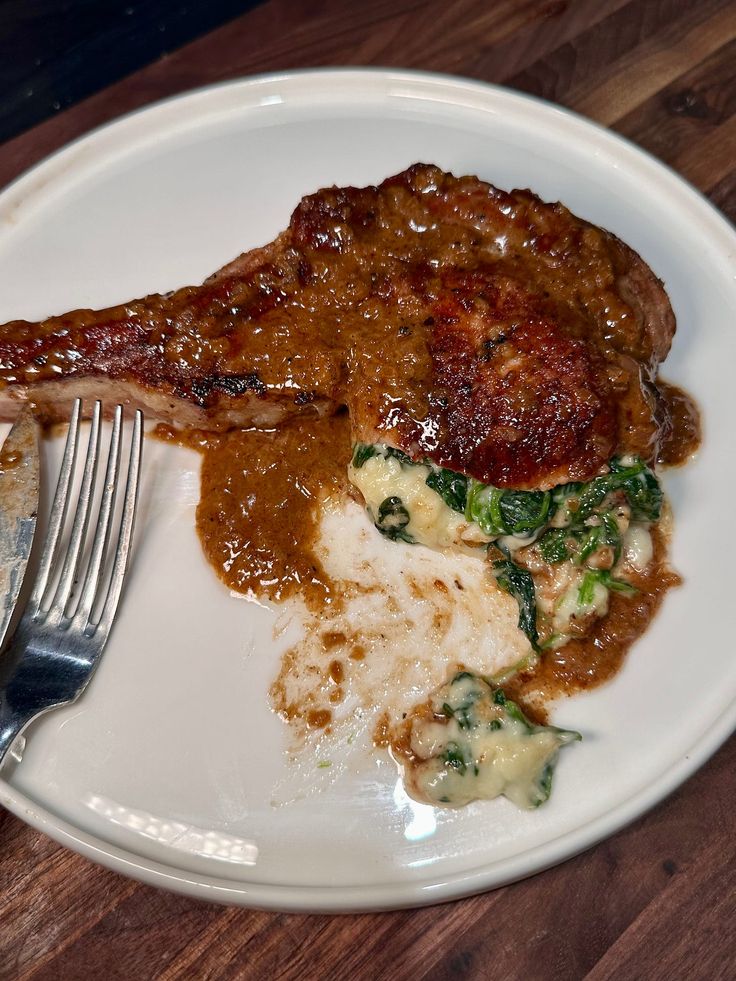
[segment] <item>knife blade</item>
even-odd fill
[[[24,406],[0,450],[0,649],[4,641],[21,589],[34,538],[39,501],[39,483],[40,461],[38,426],[29,407]]]

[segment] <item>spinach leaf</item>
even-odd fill
[[[539,541],[539,548],[543,558],[547,562],[551,564],[557,564],[565,560],[570,557],[570,551],[567,544],[567,539],[570,534],[570,530],[563,528],[551,529],[542,536]]]
[[[504,705],[507,713],[510,718],[524,725],[528,734],[546,727],[536,727],[531,723],[517,703],[509,699],[504,699]]]
[[[369,459],[378,454],[378,449],[375,445],[369,444],[357,443],[354,447],[352,460],[352,464],[355,469],[360,469]]]
[[[582,520],[591,515],[609,493],[622,489],[632,510],[632,519],[654,521],[660,517],[662,498],[662,492],[656,475],[638,458],[631,464],[623,464],[619,458],[613,458],[610,462],[611,473],[596,478],[588,484],[580,495],[578,515]]]
[[[500,504],[500,510],[509,534],[522,535],[530,533],[545,524],[551,515],[552,496],[550,492],[532,491],[528,492],[520,491],[507,491],[502,493]]]
[[[579,499],[578,517],[582,520],[590,516],[603,501],[608,494],[620,488],[627,477],[621,474],[609,473],[595,478],[586,485]],[[632,471],[631,476],[636,472]]]
[[[386,537],[394,541],[399,540],[409,543],[414,543],[414,539],[404,530],[410,521],[410,516],[400,497],[392,496],[384,500],[379,507],[378,515],[375,524],[376,528]]]
[[[569,482],[571,483],[562,484],[555,487],[551,491],[553,502],[555,509],[566,506],[571,499],[578,498],[586,485],[579,482]]]
[[[587,570],[578,591],[578,603],[582,606],[590,605],[594,598],[596,584],[601,584],[607,589],[629,595],[635,594],[638,590],[629,583],[622,580],[614,579],[609,570]]]
[[[548,763],[544,768],[537,782],[537,797],[534,806],[538,807],[549,799],[551,792],[554,773],[554,763]]]
[[[495,697],[497,693],[502,690],[498,689],[494,691],[494,701],[504,706],[509,717],[514,720],[524,725],[528,733],[532,734],[545,731],[554,733],[562,737],[566,737],[563,742],[578,741],[582,739],[580,733],[572,730],[567,730],[554,726],[533,723],[525,714],[519,704],[508,698],[501,691],[502,700],[498,701]]]
[[[467,730],[477,725],[475,713],[476,704],[483,696],[485,682],[469,672],[460,672],[452,680],[449,687],[450,693],[450,702],[443,703],[442,710],[446,717],[455,719],[460,729]],[[459,700],[458,693],[455,689],[456,684],[468,678],[477,684],[468,691],[466,687],[462,689],[463,697]]]
[[[386,458],[393,458],[399,461],[402,466],[410,466],[414,465],[414,461],[404,452],[394,447],[386,446],[384,449]]]
[[[533,578],[530,572],[518,566],[507,555],[492,562],[492,568],[494,576],[499,586],[515,598],[519,606],[519,613],[518,626],[527,636],[535,652],[539,651],[539,639],[536,621],[536,598]]]
[[[598,579],[604,586],[610,590],[628,595],[632,595],[638,592],[637,588],[626,581],[613,578],[609,570],[597,570]]]
[[[442,705],[443,713],[449,718],[454,718],[457,722],[460,729],[467,730],[471,728],[473,724],[473,719],[472,712],[474,705],[475,699],[470,699],[460,705],[453,707],[446,703]]]
[[[593,526],[585,528],[579,530],[578,535],[580,542],[580,547],[575,559],[576,563],[581,565],[601,546],[602,526]]]
[[[460,774],[464,774],[467,770],[468,764],[462,749],[456,742],[449,742],[446,747],[442,757],[445,763],[457,770]]]
[[[413,465],[413,462],[409,456],[402,451],[393,447],[380,444],[370,444],[356,443],[353,450],[352,464],[355,469],[359,469],[370,459],[375,456],[380,456],[384,458],[395,458],[403,465]]]
[[[632,520],[655,521],[660,518],[663,495],[658,479],[652,470],[639,461],[641,468],[639,472],[629,476],[622,485],[632,512]],[[615,458],[610,461],[610,466],[613,473],[626,473],[627,469]]]
[[[613,513],[609,511],[601,514],[601,544],[607,545],[612,547],[614,555],[612,565],[616,565],[620,558],[622,549],[622,539],[618,523]]]
[[[465,514],[467,519],[476,522],[484,533],[489,536],[508,535],[527,535],[545,524],[552,513],[552,496],[550,492],[501,490],[471,479],[468,490]]]
[[[467,520],[476,522],[484,533],[489,536],[496,536],[505,533],[502,516],[500,510],[500,497],[503,492],[493,487],[484,484],[471,478],[468,488],[465,516]]]
[[[539,540],[539,549],[544,560],[551,564],[557,564],[572,557],[577,565],[584,565],[589,557],[603,546],[611,546],[613,550],[613,566],[617,563],[620,557],[622,543],[620,531],[615,516],[610,512],[604,512],[600,517],[600,524],[589,526],[573,526],[549,530]]]
[[[598,573],[594,570],[590,570],[585,573],[578,591],[578,603],[580,607],[588,606],[592,603],[595,595],[595,587],[599,580]]]
[[[464,475],[445,468],[432,469],[426,480],[426,484],[439,495],[450,508],[461,514],[465,513],[468,489],[468,478]]]

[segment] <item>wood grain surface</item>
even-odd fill
[[[479,897],[418,911],[343,917],[278,915],[208,905],[134,883],[70,853],[0,809],[0,979],[292,978],[323,979],[597,979],[736,979],[736,742],[733,738],[693,779],[645,818],[579,857],[528,880]],[[0,146],[0,186],[53,150],[107,120],[152,101],[202,84],[264,71],[327,65],[377,65],[421,68],[464,75],[536,94],[574,109],[622,133],[683,174],[731,218],[736,220],[736,3],[725,0],[377,0],[364,2],[269,0],[239,18]]]

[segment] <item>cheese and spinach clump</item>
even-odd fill
[[[611,459],[608,472],[587,483],[566,483],[546,492],[498,489],[427,461],[414,461],[400,451],[384,444],[357,444],[349,468],[349,478],[362,495],[375,526],[388,539],[443,549],[485,550],[498,585],[515,597],[519,606],[519,627],[524,631],[534,652],[547,648],[557,648],[586,631],[594,620],[606,614],[611,591],[635,593],[633,579],[651,563],[653,552],[650,526],[661,518],[662,492],[656,475],[641,459],[631,456]]]
[[[497,584],[516,599],[519,609],[518,627],[527,635],[531,650],[526,666],[545,649],[557,648],[588,631],[594,622],[608,612],[610,592],[635,593],[635,577],[646,570],[654,557],[650,527],[660,519],[663,496],[656,474],[639,458],[630,456],[611,459],[607,472],[586,483],[568,483],[546,491],[505,490],[488,485],[428,461],[416,461],[386,444],[357,444],[349,468],[349,478],[362,495],[376,528],[390,540],[442,549],[455,548],[485,554]],[[408,778],[418,796],[433,803],[459,807],[473,800],[504,795],[522,808],[536,807],[548,798],[558,749],[581,736],[574,732],[530,724],[517,705],[506,698],[501,688],[464,671],[430,697],[430,717],[420,714],[412,721]]]
[[[476,799],[489,799],[504,795],[520,808],[534,808],[545,802],[550,794],[554,768],[560,748],[581,738],[579,733],[550,726],[533,725],[516,704],[482,678],[467,672],[462,672],[432,695],[429,704],[430,716],[416,716],[412,723],[410,737],[411,761],[407,776],[417,795],[434,804],[462,806]]]

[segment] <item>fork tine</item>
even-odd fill
[[[142,451],[142,412],[136,410],[130,452],[124,502],[113,568],[104,607],[99,621],[96,626],[96,630],[109,631],[116,611],[127,569],[135,516]]]
[[[99,454],[99,438],[101,403],[97,401],[94,407],[89,436],[85,464],[69,541],[58,585],[50,608],[60,615],[65,613],[74,583],[83,549],[88,524],[89,508],[94,488]]]
[[[86,626],[93,607],[98,588],[109,538],[111,520],[117,492],[118,474],[121,452],[121,439],[122,405],[117,405],[115,412],[108,456],[103,495],[100,503],[95,534],[81,596],[74,618],[81,630]]]
[[[87,688],[108,639],[129,562],[137,500],[142,453],[143,419],[141,411],[135,413],[124,498],[109,583],[105,574],[116,491],[120,473],[122,407],[117,407],[107,462],[105,486],[102,491],[96,528],[77,611],[72,619],[64,616],[70,590],[84,551],[84,540],[99,453],[100,403],[95,409],[83,479],[68,546],[53,604],[45,614],[40,605],[50,590],[54,566],[58,561],[59,543],[68,508],[76,449],[81,402],[76,401],[74,407],[42,559],[42,573],[34,589],[33,602],[28,604],[0,664],[0,677],[3,689],[0,701],[0,766],[14,739],[30,721],[49,709],[73,702]],[[98,597],[105,602],[97,623],[90,616]],[[89,607],[90,613],[82,619],[81,613]],[[103,593],[102,582],[108,583]]]
[[[31,615],[36,616],[39,610],[47,588],[50,574],[58,549],[61,532],[67,512],[69,500],[69,486],[75,465],[81,407],[81,399],[76,399],[73,405],[62,462],[50,516],[48,529],[33,591],[28,603],[27,609]]]

